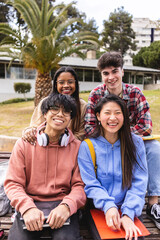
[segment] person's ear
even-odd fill
[[[46,112],[43,116],[46,121]]]
[[[100,122],[100,114],[98,113],[96,113],[97,120]]]

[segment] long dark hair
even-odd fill
[[[100,113],[105,103],[113,102],[117,103],[120,107],[123,114],[124,120],[123,124],[121,128],[118,133],[119,138],[121,143],[121,155],[122,175],[122,184],[123,190],[126,186],[128,189],[131,185],[132,179],[132,173],[134,164],[138,164],[139,165],[136,158],[136,148],[132,138],[132,135],[130,129],[130,125],[128,111],[126,104],[121,98],[115,95],[111,94],[109,94],[101,99],[98,103],[95,108],[95,114]],[[102,130],[102,126],[98,124],[98,119],[97,121],[97,127],[95,131],[95,134],[91,136],[93,137],[97,137],[101,135],[103,131]]]
[[[55,72],[53,80],[53,92],[54,92],[58,93],[57,86],[57,79],[61,73],[66,72],[68,72],[72,74],[72,75],[75,79],[75,87],[76,85],[75,91],[71,96],[76,100],[77,106],[77,113],[76,117],[72,120],[71,127],[72,132],[74,133],[78,131],[79,131],[81,120],[81,111],[80,104],[79,91],[79,87],[78,78],[76,73],[74,69],[68,66],[64,66],[60,68]]]

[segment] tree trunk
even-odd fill
[[[35,98],[34,103],[35,107],[37,106],[40,101],[40,100],[49,95],[52,91],[52,80],[49,74],[50,73],[43,73],[45,74],[38,73],[36,80],[35,87]]]

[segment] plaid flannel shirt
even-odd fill
[[[128,109],[131,128],[131,131],[135,133],[136,134],[146,136],[151,134],[152,130],[152,123],[151,116],[149,110],[149,105],[145,97],[139,88],[129,84],[126,84],[122,83],[123,87],[122,97],[126,103]],[[94,109],[96,105],[100,99],[101,98],[109,94],[109,93],[105,84],[102,84],[92,90],[89,96],[88,101],[85,118],[85,128],[86,136],[89,136],[92,132],[93,134],[95,127],[96,129],[96,118],[95,114]]]

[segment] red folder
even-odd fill
[[[107,225],[105,219],[105,217],[103,212],[97,209],[93,209],[91,210],[90,210],[92,217],[96,226],[98,232],[102,240],[105,239],[112,239],[125,238],[125,232],[122,227],[120,230],[115,231],[110,229]],[[140,230],[142,234],[142,235],[137,234],[139,235],[137,236],[145,236],[150,235],[150,233],[146,228],[142,222],[137,218],[135,218],[134,222],[135,224]]]

